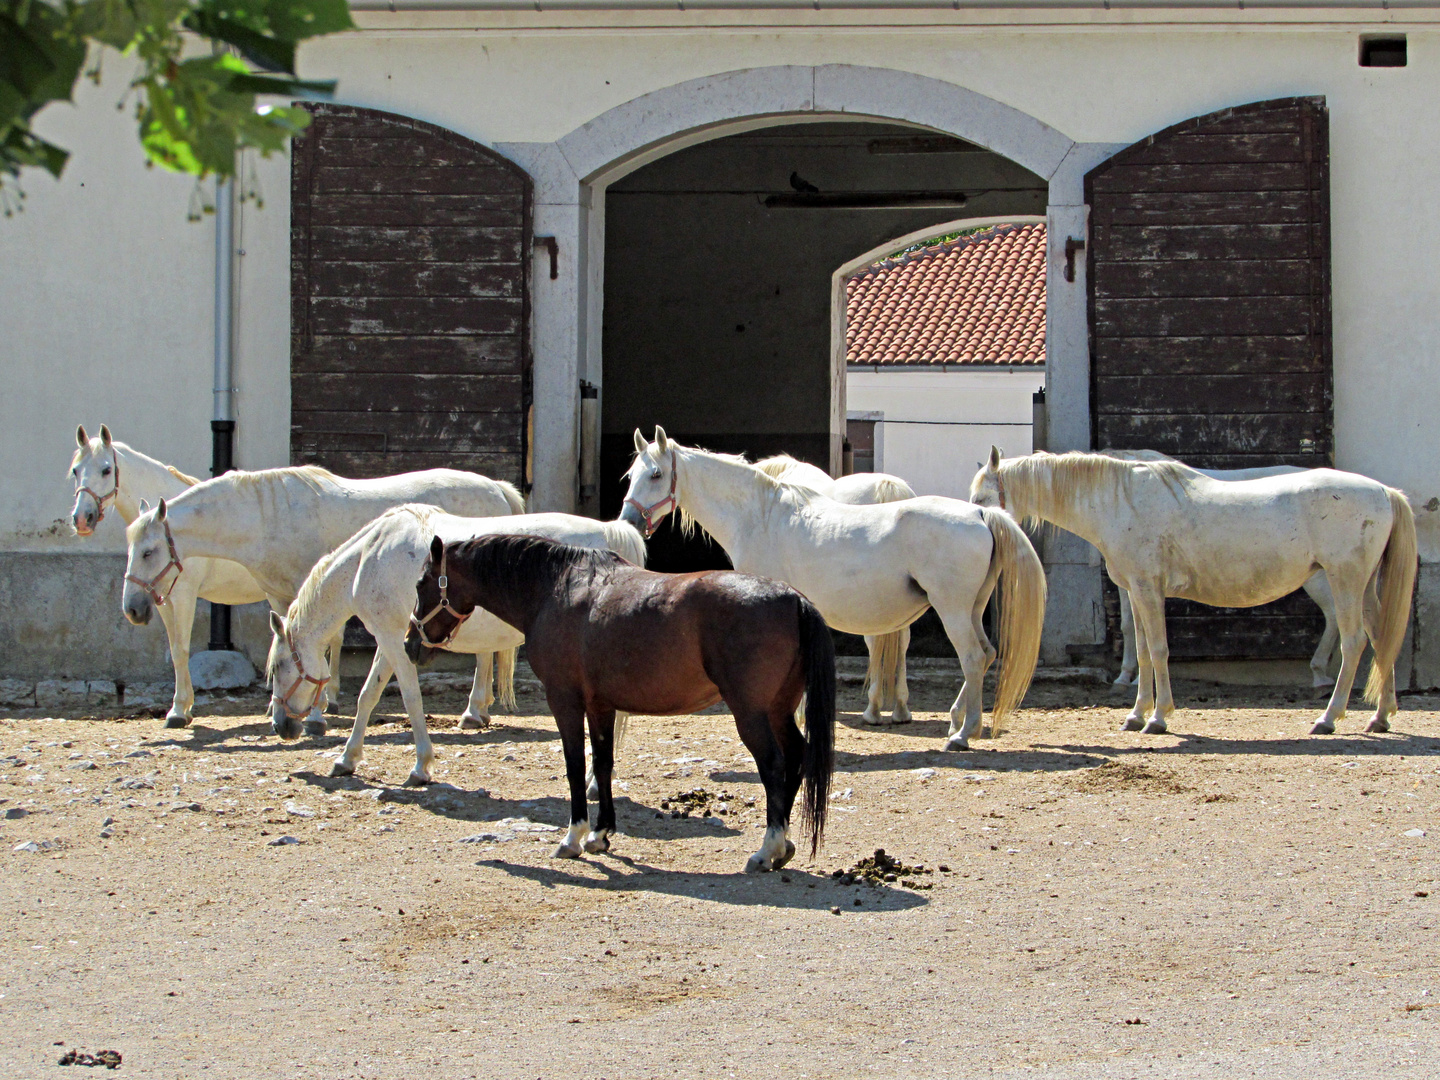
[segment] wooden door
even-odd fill
[[[1141,141],[1101,164],[1088,176],[1092,445],[1099,448],[1159,450],[1200,468],[1237,468],[1281,464],[1320,468],[1333,463],[1328,150],[1328,115],[1323,97],[1262,101],[1188,120]],[[1171,599],[1166,605],[1171,652],[1175,658],[1309,657],[1323,625],[1313,604],[1299,593],[1270,605],[1236,612]]]
[[[294,143],[292,161],[291,462],[315,463],[351,477],[370,477],[433,467],[457,467],[523,485],[526,479],[526,416],[529,403],[532,182],[526,173],[489,149],[441,128],[402,116],[346,106],[315,104],[312,123]]]

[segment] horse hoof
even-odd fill
[[[328,725],[322,720],[306,719],[301,726],[304,735],[313,737],[324,736],[328,729]]]
[[[1323,720],[1316,723],[1312,728],[1310,732],[1311,735],[1329,735],[1335,733],[1335,726],[1333,722]]]
[[[1122,731],[1141,731],[1145,728],[1145,723],[1143,719],[1139,717],[1129,716],[1125,720],[1121,728]]]
[[[169,713],[165,719],[165,728],[170,729],[180,729],[188,727],[192,722],[191,717],[177,713]]]
[[[971,750],[967,739],[964,735],[957,734],[952,736],[948,739],[944,748],[947,751],[966,751]]]
[[[1163,719],[1153,718],[1141,728],[1141,733],[1153,735],[1166,733],[1167,729],[1167,724]]]
[[[406,778],[403,786],[408,787],[421,787],[429,785],[431,781],[430,775],[413,770]]]
[[[586,790],[587,799],[596,800],[599,798],[599,789],[598,782],[592,778]]]
[[[332,715],[339,715],[341,712],[341,707],[337,701],[329,701],[325,709],[325,713]]]
[[[1111,685],[1118,688],[1133,687],[1135,679],[1134,675],[1125,672],[1121,672]]]
[[[568,859],[579,859],[582,853],[580,847],[572,847],[562,843],[557,848],[553,855],[554,858]]]
[[[355,765],[346,764],[343,760],[337,759],[332,765],[329,774],[332,777],[338,777],[353,776],[355,773]]]
[[[596,833],[592,833],[584,842],[584,851],[591,854],[599,854],[607,852],[610,848],[610,841],[608,835]]]
[[[910,723],[912,719],[908,710],[904,712],[897,710],[891,714],[890,724],[898,726]]]
[[[1374,718],[1367,727],[1367,732],[1376,733],[1390,732],[1390,725],[1388,719],[1382,718]]]
[[[757,852],[748,859],[745,868],[745,873],[762,873],[767,872],[772,869],[770,861],[764,858]]]
[[[888,721],[882,716],[877,713],[871,713],[867,711],[861,714],[861,723],[867,726],[889,726],[890,721]]]
[[[479,716],[467,713],[461,716],[460,730],[471,731],[475,731],[486,730],[491,726],[489,717]]]
[[[792,860],[796,852],[796,846],[794,842],[786,840],[786,850],[783,856],[777,859],[773,862],[772,869],[777,870],[781,868]]]

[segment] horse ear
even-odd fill
[[[647,449],[648,445],[639,428],[634,431],[634,441],[637,453],[642,453]]]
[[[662,426],[657,425],[655,429],[655,440],[658,449],[662,454],[668,451],[669,447],[669,440]]]
[[[430,555],[432,562],[438,564],[444,552],[444,541],[437,535],[432,538],[430,549]]]
[[[989,457],[988,467],[992,469],[997,469],[1001,460],[1002,452],[998,447],[992,444]]]
[[[103,445],[107,448],[112,447],[112,437],[107,425],[102,424],[100,431],[100,435]]]
[[[139,512],[141,516],[148,512],[150,508],[148,500],[142,498],[139,503]]]
[[[165,498],[161,498],[158,503],[157,508],[156,521],[165,521],[167,514],[167,506]]]
[[[283,617],[276,611],[272,609],[269,614],[270,618],[269,621],[272,632],[278,636],[284,637],[286,629]]]
[[[88,438],[87,433],[83,425],[78,425],[76,434],[77,446],[84,448],[88,443]]]

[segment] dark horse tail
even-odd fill
[[[834,765],[834,731],[836,720],[836,677],[834,644],[830,629],[814,605],[801,596],[799,612],[799,640],[801,659],[805,677],[805,748],[803,757],[804,817],[809,827],[812,857],[817,851],[823,836],[828,804],[828,793]]]

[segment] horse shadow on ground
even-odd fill
[[[187,729],[166,729],[141,744],[148,747],[162,746],[221,754],[234,753],[260,754],[308,749],[317,751],[342,748],[350,734],[350,727],[336,727],[324,736],[304,736],[294,741],[284,741],[274,735],[269,720],[225,728],[213,727],[196,720]],[[469,748],[505,744],[539,744],[558,741],[558,732],[522,727],[509,727],[497,722],[483,730],[461,730],[459,726],[429,730],[431,741],[437,747]],[[366,747],[397,746],[413,747],[414,741],[408,722],[391,723],[372,719],[365,738]],[[246,736],[257,737],[252,741],[243,741]]]
[[[757,875],[675,871],[654,867],[620,854],[586,858],[584,866],[605,876],[599,878],[571,870],[568,865],[540,866],[498,858],[481,859],[478,865],[496,868],[513,878],[530,881],[550,890],[563,886],[606,893],[625,892],[659,893],[739,906],[781,907],[794,910],[831,911],[838,914],[906,911],[929,904],[927,897],[905,889],[883,885],[842,885],[835,879],[808,870],[787,868],[780,871]]]

